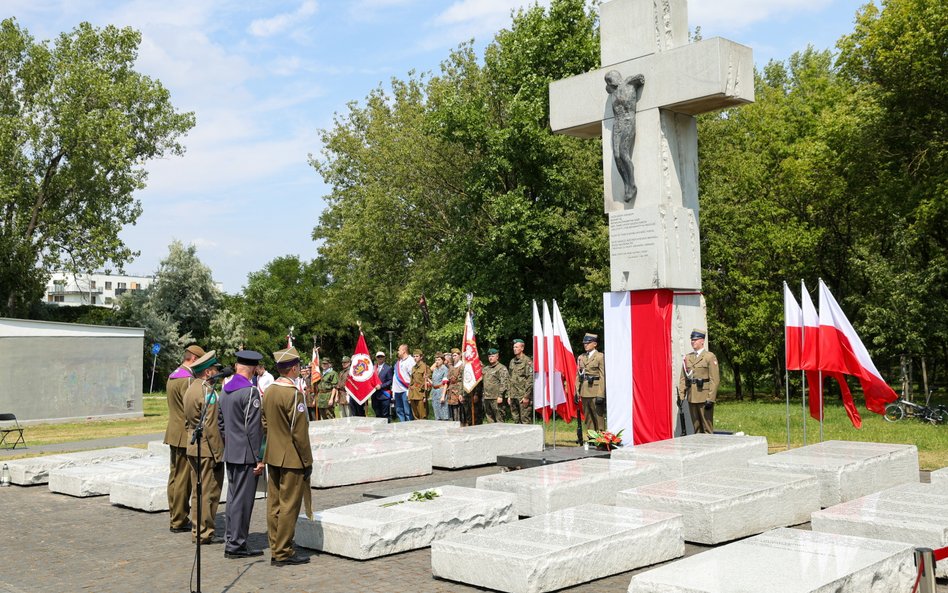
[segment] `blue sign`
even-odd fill
[[[158,343],[156,343],[152,345],[151,351],[153,355],[157,355],[160,351],[162,346]]]

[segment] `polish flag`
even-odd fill
[[[547,409],[547,387],[546,374],[544,369],[545,351],[545,343],[542,324],[536,301],[533,301],[533,356],[534,374],[533,397],[534,409],[542,412]]]
[[[365,341],[364,336],[361,331],[354,353],[351,358],[351,363],[345,386],[346,392],[360,405],[364,404],[368,399],[380,386],[380,381]]]
[[[562,375],[556,372],[555,366],[554,333],[552,318],[546,301],[544,300],[542,310],[542,325],[544,340],[543,367],[546,383],[543,415],[544,421],[548,421],[552,411],[560,402],[556,400],[557,392],[562,397],[562,389],[556,390],[556,384],[562,385]]]
[[[312,350],[310,383],[314,385],[320,381],[321,377],[321,366],[318,347]]]
[[[802,310],[794,297],[785,281],[784,284],[785,341],[785,357],[787,370],[802,370],[801,363],[803,332],[803,315]]]
[[[463,343],[462,357],[464,361],[463,376],[463,385],[465,392],[470,393],[482,379],[482,366],[477,348],[472,312],[469,310],[466,316]]]
[[[819,370],[819,334],[820,318],[805,285],[801,280],[801,297],[803,330],[802,335],[802,350],[800,363],[800,368],[806,370]]]
[[[563,389],[563,404],[557,403],[556,410],[557,414],[569,424],[575,416],[574,396],[576,388],[577,366],[562,317],[555,299],[553,305],[553,323],[554,335],[553,339],[555,368],[561,378],[556,387]],[[559,397],[555,400],[559,403]]]
[[[853,327],[824,283],[820,279],[819,286],[820,312],[819,341],[819,367],[825,370],[852,375],[858,378],[863,389],[868,409],[879,414],[884,414],[886,404],[896,400],[898,396],[894,391],[883,379],[873,363],[869,354]]]

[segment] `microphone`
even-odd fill
[[[221,379],[229,377],[235,374],[235,370],[230,366],[225,367],[219,372],[209,377],[208,381],[215,382]]]

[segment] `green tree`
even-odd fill
[[[37,42],[11,17],[0,22],[0,180],[0,258],[5,262],[0,277],[0,302],[6,316],[21,313],[41,293],[47,270],[61,268],[84,273],[110,262],[119,268],[134,256],[118,235],[123,225],[135,222],[142,208],[132,194],[146,185],[145,161],[171,154],[184,152],[177,140],[194,125],[194,114],[175,111],[168,92],[159,82],[134,71],[141,35],[132,29],[109,26],[98,29],[85,22],[51,42]]]
[[[160,262],[155,281],[149,291],[150,302],[156,311],[167,314],[177,323],[179,331],[183,334],[190,334],[195,340],[204,341],[210,334],[211,321],[221,301],[221,295],[214,283],[210,269],[201,262],[197,255],[195,245],[185,246],[177,240],[170,243],[168,256]]]
[[[185,347],[194,342],[190,334],[181,334],[177,323],[169,313],[156,310],[149,290],[128,291],[118,298],[111,322],[119,325],[145,328],[144,349],[143,388],[149,387],[153,363],[155,370],[155,384],[163,387],[165,378],[180,364]],[[151,351],[152,344],[162,345],[156,361]]]

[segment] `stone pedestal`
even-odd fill
[[[629,593],[892,593],[911,590],[915,575],[912,545],[782,528],[703,552],[634,576],[628,589]]]
[[[47,484],[49,472],[53,469],[115,461],[119,461],[140,458],[149,454],[143,449],[128,447],[113,448],[43,456],[24,459],[11,460],[3,463],[8,465],[11,475],[12,483],[21,485]]]
[[[919,473],[917,448],[913,445],[836,441],[828,441],[753,459],[747,462],[753,466],[774,469],[791,473],[807,473],[816,475],[820,483],[820,502],[822,507],[828,507],[905,483],[919,482]]]
[[[414,442],[380,440],[360,444],[314,449],[313,453],[314,463],[310,483],[313,488],[324,488],[430,474],[432,470],[432,449],[430,445]]]
[[[359,560],[363,560],[426,547],[433,541],[468,531],[483,529],[517,520],[511,495],[453,486],[443,486],[433,489],[440,496],[428,501],[408,501],[411,493],[329,509],[315,514],[312,522],[303,515],[298,520],[294,539],[297,545]]]
[[[743,466],[751,459],[766,457],[768,453],[766,437],[706,434],[693,434],[687,436],[640,445],[623,447],[613,451],[612,458],[616,460],[637,460],[654,462],[668,468],[670,475],[676,478],[690,476],[728,467]]]
[[[684,554],[680,517],[669,513],[587,504],[481,531],[464,534],[433,542],[431,552],[432,574],[437,577],[511,593],[538,593],[556,590],[676,558]]]
[[[657,510],[682,514],[685,541],[711,545],[761,533],[770,529],[800,524],[809,521],[811,512],[819,510],[819,486],[815,477],[807,474],[795,474],[752,468],[734,467],[643,486],[620,492],[615,503],[619,506]]]
[[[432,449],[432,465],[439,468],[456,469],[497,463],[497,456],[542,451],[543,447],[543,428],[538,425],[522,425],[494,423],[407,436],[403,434],[396,438],[429,444]]]
[[[948,544],[948,489],[938,484],[911,483],[889,489],[812,513],[812,529],[815,531],[911,543],[915,547],[943,548]],[[936,577],[948,578],[948,564],[939,561],[936,565]]]
[[[586,503],[615,504],[617,492],[638,486],[666,480],[673,476],[660,465],[645,461],[619,461],[607,459],[584,459],[478,477],[477,488],[514,493],[516,497],[516,509],[518,514],[524,516],[537,516]]]
[[[948,488],[948,467],[930,472],[930,480],[932,484],[937,484],[942,486]]]
[[[107,462],[91,465],[84,465],[52,469],[49,473],[48,488],[53,492],[79,497],[101,496],[109,494],[112,484],[121,479],[132,476],[162,474],[167,477],[169,462],[167,458],[156,456],[150,456],[126,461]]]

